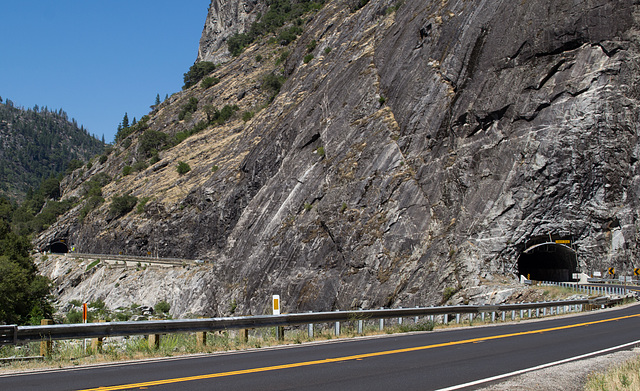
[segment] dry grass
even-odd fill
[[[603,373],[594,373],[589,376],[586,384],[585,385],[585,390],[592,391],[600,390],[604,391],[623,390],[640,390],[640,357],[637,357],[618,366],[614,367]]]

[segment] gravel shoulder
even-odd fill
[[[604,372],[611,367],[614,367],[632,359],[637,358],[640,354],[640,348],[635,348],[631,350],[622,351],[559,365],[544,369],[530,372],[514,377],[502,382],[478,389],[484,391],[510,391],[515,389],[526,391],[532,390],[539,391],[554,391],[558,390],[569,391],[583,391],[589,374]]]
[[[603,355],[562,364],[512,377],[477,389],[483,391],[504,391],[516,389],[526,391],[554,391],[558,390],[569,391],[583,391],[589,375],[593,373],[601,373],[605,372],[610,368],[618,366],[629,360],[636,358],[640,355],[640,346],[635,348],[611,353]],[[579,316],[586,313],[566,315],[567,316]],[[636,303],[628,305],[640,305]]]

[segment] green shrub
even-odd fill
[[[190,166],[186,163],[182,161],[179,161],[177,165],[177,171],[180,175],[184,175],[185,174],[191,170]]]
[[[330,47],[326,47],[324,51],[325,55],[327,55],[331,53],[332,49]]]
[[[133,168],[132,167],[127,165],[123,167],[122,174],[124,176],[130,175],[133,170]]]
[[[68,312],[65,319],[65,323],[73,324],[78,323],[82,323],[83,319],[82,318],[82,312],[77,310],[72,310]]]
[[[212,86],[219,83],[219,79],[215,77],[205,77],[202,81],[201,86],[205,89],[207,89]]]
[[[298,35],[302,34],[303,30],[299,26],[293,25],[286,29],[283,29],[278,35],[277,39],[279,43],[283,46],[285,46],[297,39]]]
[[[157,314],[166,314],[169,312],[170,308],[170,304],[163,300],[163,301],[158,302],[154,307],[154,312]]]
[[[283,52],[282,53],[276,62],[276,65],[280,65],[282,62],[286,61],[286,60],[290,54],[291,53],[287,50]]]
[[[106,163],[107,159],[108,161],[108,156],[106,155],[101,155],[99,159],[99,163],[102,164]]]
[[[184,74],[184,84],[183,89],[187,89],[196,84],[203,78],[215,70],[215,64],[208,62],[204,61],[202,62],[198,62],[191,66],[188,72]]]
[[[262,90],[266,91],[271,93],[270,100],[273,100],[280,90],[285,80],[284,76],[279,76],[270,72],[269,74],[264,75],[261,86]]]
[[[314,57],[313,54],[308,54],[304,56],[303,61],[306,64],[310,62]]]
[[[146,204],[151,198],[149,197],[142,197],[137,204],[136,209],[136,213],[140,214],[144,212],[144,208]]]
[[[220,125],[224,123],[232,117],[233,115],[239,108],[237,105],[225,105],[221,111],[219,112],[217,117],[214,121]]]
[[[79,220],[83,220],[89,212],[96,208],[103,203],[104,203],[105,199],[100,195],[91,195],[87,200],[84,205],[81,209],[79,213]]]
[[[254,116],[254,112],[250,111],[245,111],[242,115],[242,120],[245,122],[250,121],[253,117]]]
[[[179,120],[183,120],[188,116],[186,115],[197,111],[198,101],[198,99],[194,97],[190,97],[188,103],[182,106],[182,108],[178,116]]]
[[[313,40],[306,46],[307,52],[311,53],[317,46],[317,41],[315,40]]]
[[[143,161],[139,161],[135,163],[134,164],[132,167],[133,170],[137,172],[140,172],[145,170],[148,166],[149,165],[145,162]]]
[[[140,136],[139,141],[138,152],[141,156],[145,157],[152,156],[154,152],[158,152],[160,150],[166,145],[167,141],[167,134],[162,132],[148,129]],[[196,106],[197,108],[197,101]]]
[[[458,289],[457,289],[453,287],[446,287],[443,292],[443,302],[447,302],[450,298],[458,292]]]
[[[137,202],[137,197],[129,195],[122,196],[114,196],[110,205],[109,210],[111,217],[117,218],[124,215],[128,213],[136,206]]]

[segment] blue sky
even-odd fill
[[[21,0],[5,1],[0,10],[0,23],[2,34],[0,41],[0,97],[11,99],[15,105],[27,108],[37,105],[55,109],[61,108],[92,134],[112,143],[118,125],[126,111],[130,120],[141,117],[149,112],[158,93],[162,98],[180,90],[183,84],[183,75],[195,61],[199,43],[210,0],[111,0],[107,1],[81,0]]]

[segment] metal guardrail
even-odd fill
[[[144,263],[167,264],[173,265],[196,264],[196,260],[191,259],[171,258],[157,258],[149,256],[118,255],[108,254],[91,254],[68,252],[66,256],[73,258],[100,259],[104,261],[110,260],[123,261],[127,261]]]
[[[11,344],[17,344],[18,340],[17,335],[18,328],[14,325],[2,325],[0,328],[0,345]]]
[[[572,282],[559,282],[539,281],[538,284],[545,286],[558,286],[575,290],[577,293],[581,293],[599,295],[622,295],[635,294],[636,290],[632,289],[629,285],[625,286],[613,281],[612,282],[618,284],[609,284],[587,285],[583,285]],[[592,283],[591,278],[588,282]]]
[[[336,322],[421,316],[460,314],[477,314],[560,307],[590,305],[594,307],[622,302],[622,299],[613,300],[605,297],[594,299],[586,299],[530,303],[491,305],[467,305],[368,310],[304,313],[235,317],[127,322],[117,322],[31,326],[0,326],[0,345],[21,343],[33,341],[109,337],[118,336],[159,334],[240,329]]]

